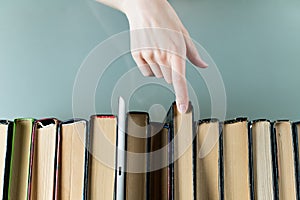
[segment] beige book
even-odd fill
[[[89,184],[88,199],[93,200],[114,200],[115,176],[115,163],[116,153],[116,149],[117,129],[117,118],[114,116],[103,116],[92,116],[90,120],[91,120],[90,136],[91,141],[90,142],[90,150],[89,175]]]
[[[146,199],[147,195],[147,151],[147,147],[148,127],[149,119],[147,113],[139,112],[131,112],[127,114],[127,157],[126,190],[126,200],[142,200]]]
[[[11,146],[9,143],[12,141],[9,141],[9,135],[7,135],[12,133],[9,133],[9,123],[11,122],[4,120],[0,120],[0,199],[4,199],[7,192],[6,185],[4,184],[9,184],[5,182],[8,181],[7,177],[9,174],[8,175],[9,170],[6,170],[10,168],[8,161],[10,161],[10,155],[8,154],[10,151]]]
[[[296,179],[295,174],[294,155],[293,138],[291,124],[289,121],[277,121],[274,125],[275,130],[276,134],[277,159],[278,177],[278,185],[279,199],[284,199],[293,200],[297,199],[296,192]]]
[[[14,122],[14,126],[13,145],[11,165],[11,171],[9,187],[9,199],[14,200],[24,200],[28,198],[28,189],[30,161],[31,145],[32,131],[33,123],[33,119],[15,119]]]
[[[86,129],[86,121],[81,120],[75,121],[65,122],[61,124],[61,153],[60,176],[60,186],[59,199],[64,200],[82,200],[84,196],[85,180],[85,165],[86,157],[85,159]]]
[[[219,162],[220,158],[219,139],[220,135],[219,126],[219,121],[212,119],[208,120],[204,120],[199,123],[197,128],[196,145],[197,143],[196,150],[197,148],[196,161],[196,176],[197,200],[216,200],[220,199],[220,183]]]
[[[194,177],[193,168],[193,124],[193,115],[191,103],[185,114],[181,114],[177,109],[175,102],[172,106],[173,106],[173,119],[174,141],[174,160],[175,158],[174,167],[174,200],[181,200],[194,199],[194,182],[193,175]]]
[[[248,143],[249,145],[248,136],[248,129],[247,120],[242,118],[234,120],[226,121],[224,125],[223,136],[223,151],[224,173],[224,200],[231,200],[240,199],[245,200],[250,199],[250,187],[249,164],[249,152]]]
[[[56,144],[58,132],[57,133],[58,125],[58,121],[55,119],[43,119],[35,122],[34,131],[34,143],[33,141],[34,148],[33,159],[32,174],[32,181],[31,186],[30,199],[35,200],[43,199],[44,200],[50,200],[54,199],[55,191],[56,158],[57,144]]]
[[[150,175],[150,189],[149,200],[168,200],[169,198],[168,192],[169,178],[169,172],[168,151],[170,146],[168,142],[169,128],[163,124],[159,123],[152,122],[150,123],[151,131],[151,139],[150,155],[151,153],[150,160],[150,164],[151,168]]]
[[[272,149],[271,129],[271,125],[269,121],[265,120],[257,120],[252,123],[252,140],[253,160],[253,164],[254,192],[254,198],[258,200],[268,200],[274,199],[275,195],[274,190],[273,170]]]

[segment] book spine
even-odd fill
[[[220,136],[219,143],[219,172],[220,176],[219,174],[220,181],[219,179],[220,195],[220,200],[224,200],[224,167],[223,150],[223,140],[224,128],[224,124],[222,121],[219,125]]]
[[[82,199],[85,200],[89,199],[88,198],[88,191],[89,175],[89,153],[90,137],[90,129],[89,124],[86,120],[86,131],[85,136],[86,134],[85,143],[85,163],[84,178],[84,182],[83,195]]]
[[[299,178],[300,174],[299,157],[299,148],[298,137],[299,137],[298,133],[300,130],[298,130],[297,125],[299,123],[293,123],[292,126],[293,139],[294,147],[294,158],[296,181],[296,185],[297,189],[296,190],[297,194],[297,199],[300,199],[300,185]]]
[[[254,185],[253,168],[253,159],[252,136],[252,122],[249,121],[248,124],[248,151],[249,167],[249,175],[250,181],[249,179],[250,189],[250,199],[253,200],[254,200],[254,195],[255,197],[254,190]]]

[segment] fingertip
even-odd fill
[[[197,61],[194,63],[197,67],[203,68],[207,68],[208,66],[209,65],[205,62],[199,57],[195,60]]]
[[[186,112],[188,108],[188,107],[187,103],[177,103],[177,108],[181,114],[187,113]]]

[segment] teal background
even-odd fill
[[[300,1],[292,0],[227,0],[223,1],[219,0],[172,0],[172,4],[193,38],[205,48],[217,65],[224,81],[227,97],[227,119],[239,116],[247,116],[251,119],[262,118],[300,120],[300,89]],[[125,16],[121,13],[94,1],[82,0],[64,0],[42,1],[27,0],[23,1],[9,0],[0,0],[0,83],[1,87],[0,108],[0,118],[11,119],[19,117],[29,117],[40,118],[53,116],[63,120],[73,117],[72,108],[72,91],[77,71],[84,59],[95,46],[112,35],[128,29],[128,23]],[[120,76],[134,65],[130,55],[126,55],[113,63],[98,87],[96,95],[96,113],[111,113],[111,90]],[[150,92],[159,91],[155,86],[148,86],[139,89],[130,101],[130,109],[148,111],[152,104],[161,104],[166,110],[174,99],[174,95],[161,89],[159,96]],[[202,80],[189,77],[191,84],[196,91],[201,105],[201,118],[210,117],[210,101],[206,86]],[[194,66],[188,65],[189,70]]]

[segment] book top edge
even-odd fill
[[[10,125],[8,124],[12,123],[12,121],[6,120],[0,120],[0,124],[3,125]]]
[[[239,117],[237,118],[224,121],[224,124],[230,124],[240,122],[247,122],[248,120],[248,118],[246,117]]]
[[[64,121],[61,122],[62,125],[70,124],[79,122],[83,122],[87,123],[87,120],[78,118],[74,118],[72,119],[71,119]]]

